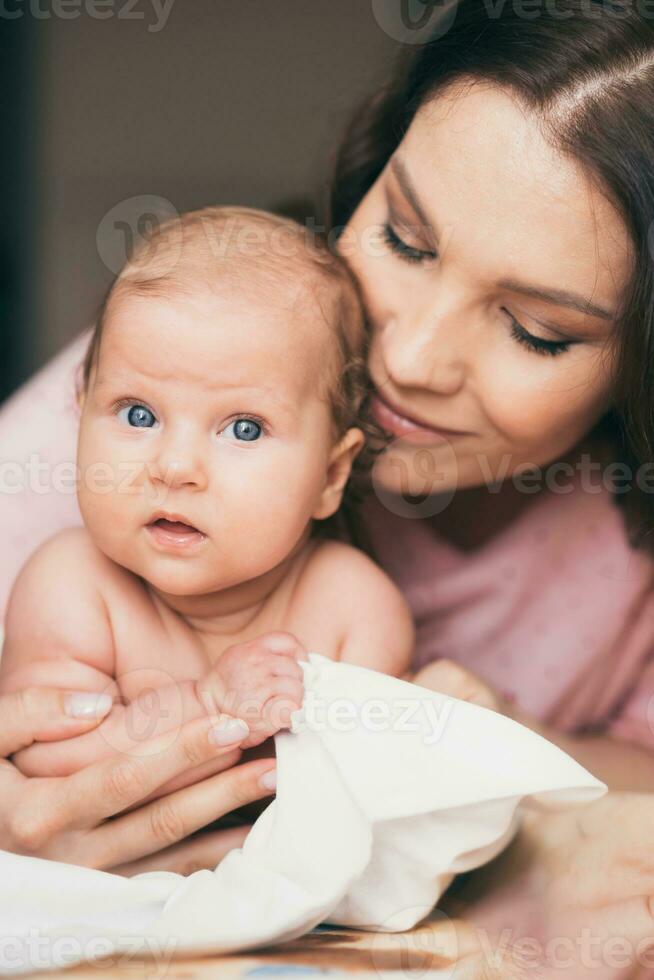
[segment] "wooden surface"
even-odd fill
[[[428,971],[441,969],[443,978],[449,976],[452,959],[443,954],[447,948],[451,957],[453,934],[451,924],[437,913],[411,931],[403,933],[369,933],[323,926],[300,939],[251,954],[187,959],[136,960],[127,956],[119,957],[96,964],[80,966],[57,974],[40,974],[32,976],[77,980],[127,980],[214,980],[301,980],[314,977],[328,979],[331,973],[337,976],[345,972],[360,976],[360,980],[367,976],[380,980],[427,980]]]

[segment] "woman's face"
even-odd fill
[[[421,108],[388,165],[357,208],[338,246],[360,281],[373,333],[369,369],[378,394],[373,405],[375,416],[395,439],[375,470],[375,480],[391,492],[425,492],[425,449],[432,463],[433,492],[495,483],[524,469],[559,459],[578,443],[609,406],[616,310],[631,268],[632,254],[628,232],[620,216],[574,161],[554,150],[539,130],[539,122],[499,87],[479,84],[451,89]]]

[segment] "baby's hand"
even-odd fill
[[[281,632],[271,632],[245,643],[236,644],[226,649],[205,677],[196,684],[197,695],[207,711],[215,714],[221,712],[243,719],[249,726],[251,734],[241,747],[256,746],[281,729],[290,727],[290,714],[301,706],[304,694],[303,673],[298,661],[306,659],[306,650],[293,634]]]

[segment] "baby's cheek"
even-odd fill
[[[234,508],[235,516],[230,520],[224,510],[216,518],[217,533],[216,538],[219,547],[225,547],[226,557],[234,571],[244,578],[253,578],[268,571],[287,557],[308,525],[312,514],[312,503],[316,495],[312,487],[298,486],[295,477],[281,474],[268,478],[263,484],[264,493],[255,495],[243,493]],[[221,535],[220,528],[225,526],[225,532]]]
[[[84,522],[97,546],[110,558],[120,564],[130,568],[135,556],[131,531],[143,505],[134,489],[129,487],[124,468],[99,444],[93,453],[82,451],[79,455],[78,501]]]
[[[108,499],[115,494],[118,482],[117,473],[117,466],[112,454],[101,438],[95,437],[93,431],[82,430],[78,451],[78,467],[79,473],[78,494],[82,505],[90,510],[105,509]]]

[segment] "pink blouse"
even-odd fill
[[[460,662],[535,717],[562,731],[606,730],[619,737],[654,747],[654,564],[647,555],[628,546],[622,514],[607,491],[584,493],[578,481],[568,495],[543,490],[511,525],[473,553],[460,551],[435,534],[426,521],[401,517],[389,512],[376,498],[367,507],[367,528],[377,559],[401,588],[413,611],[417,627],[416,667],[441,657]]]
[[[654,747],[654,565],[646,555],[628,548],[622,516],[607,492],[587,493],[577,484],[571,494],[556,494],[545,489],[511,525],[475,552],[461,552],[436,535],[426,521],[398,517],[375,499],[366,507],[366,522],[378,559],[406,595],[417,622],[416,667],[442,656],[461,662],[538,718],[563,731],[607,730],[619,737]],[[63,527],[81,523],[72,481],[76,436],[75,375],[88,338],[83,334],[0,409],[0,623],[14,577],[30,553],[46,538]]]

